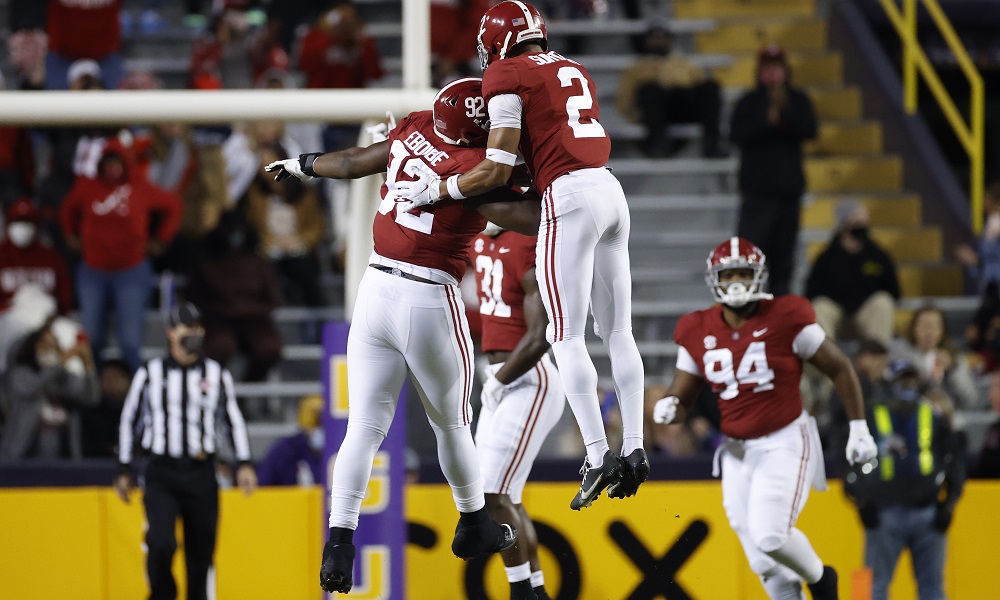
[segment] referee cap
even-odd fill
[[[181,324],[191,326],[200,324],[201,320],[200,314],[196,307],[189,302],[183,302],[171,308],[167,316],[167,320],[166,324],[169,329]]]

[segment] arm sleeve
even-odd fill
[[[141,367],[135,375],[124,403],[119,424],[119,438],[118,457],[120,465],[129,465],[133,459],[134,436],[137,429],[136,425],[140,413],[139,409],[140,403],[143,398],[148,377],[146,367]]]
[[[488,108],[491,128],[506,128],[521,129],[521,117],[523,105],[522,99],[518,95],[510,93],[494,95],[489,101]]]
[[[223,370],[221,378],[222,390],[225,400],[224,404],[220,405],[223,412],[223,416],[229,427],[236,459],[242,463],[249,462],[251,458],[249,442],[246,424],[237,403],[232,375],[228,370]]]
[[[803,360],[808,360],[813,356],[822,344],[826,337],[825,333],[820,325],[813,323],[804,327],[795,337],[792,344],[793,352]]]
[[[684,346],[679,345],[676,363],[676,369],[684,371],[698,377],[703,377],[700,368],[691,355]]]

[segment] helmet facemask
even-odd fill
[[[740,308],[762,299],[770,299],[774,296],[765,292],[768,275],[767,267],[763,264],[751,263],[741,256],[736,259],[730,260],[710,267],[706,275],[706,281],[716,302],[732,308]],[[752,277],[731,280],[723,282],[720,276],[724,271],[747,270],[752,272]]]

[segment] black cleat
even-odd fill
[[[623,465],[622,474],[618,481],[613,482],[607,489],[607,495],[611,498],[625,498],[635,495],[639,486],[648,478],[650,467],[646,452],[641,448],[633,450],[627,457],[622,458]]]
[[[584,465],[581,467],[580,474],[584,476],[578,493],[571,502],[571,509],[578,510],[585,507],[589,507],[605,488],[619,481],[622,475],[623,468],[621,459],[609,450],[605,452],[603,464],[600,468],[591,467],[589,460],[585,459]]]
[[[457,525],[452,545],[452,551],[458,557],[466,560],[503,551],[513,546],[517,541],[517,530],[509,524],[501,524],[491,519],[487,519],[478,524],[472,525],[465,525],[460,521]]]
[[[324,591],[346,593],[350,591],[353,585],[353,565],[356,551],[354,544],[336,544],[328,541],[324,548],[320,576],[321,587]]]
[[[820,580],[813,584],[808,585],[813,600],[838,600],[838,576],[836,571],[832,566],[824,565],[823,574]]]

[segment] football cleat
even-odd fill
[[[621,477],[607,487],[607,495],[611,498],[625,498],[635,495],[639,486],[648,478],[650,467],[646,452],[641,448],[637,448],[626,457],[622,458],[623,465]]]
[[[820,580],[813,584],[808,585],[813,600],[838,600],[838,576],[836,570],[832,567],[828,565],[824,565],[823,574]]]
[[[487,519],[475,525],[463,524],[460,520],[457,526],[452,545],[452,551],[458,557],[466,560],[503,551],[513,546],[517,541],[517,530],[509,524],[501,524],[491,519]]]
[[[605,488],[617,482],[622,475],[622,460],[609,450],[605,452],[603,463],[601,467],[590,467],[589,458],[585,460],[580,472],[583,478],[579,492],[571,502],[571,509],[578,510],[585,507],[589,507]]]
[[[324,591],[346,593],[350,591],[353,585],[353,565],[356,551],[354,544],[336,544],[328,541],[324,548],[320,576],[321,587]]]

